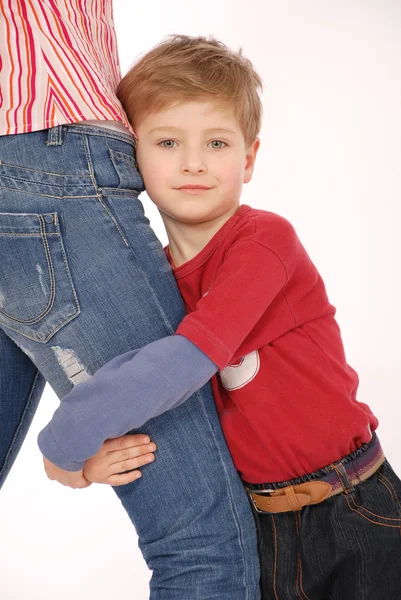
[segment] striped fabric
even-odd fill
[[[114,92],[121,77],[113,19],[112,0],[0,0],[0,135],[30,132],[44,129],[60,124],[89,120],[121,121],[134,133]]]

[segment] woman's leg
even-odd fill
[[[0,376],[8,382],[1,408],[7,412],[7,442],[0,446],[4,477],[16,455],[30,422],[28,417],[43,388],[43,376],[60,398],[116,355],[173,333],[184,314],[184,308],[162,248],[150,227],[137,196],[143,185],[136,168],[130,139],[117,133],[83,126],[62,126],[46,131],[19,136],[0,137],[0,299],[1,352],[10,353]],[[229,455],[216,413],[210,388],[209,384],[180,407],[148,422],[143,429],[158,446],[157,460],[146,468],[142,480],[114,489],[136,528],[142,553],[153,572],[151,583],[151,600],[167,599],[252,600],[259,598],[259,572],[254,521],[247,498]],[[18,361],[25,361],[26,375],[21,383],[18,379]],[[32,381],[36,368],[41,373],[40,390]]]

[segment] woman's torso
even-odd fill
[[[59,124],[87,121],[94,121],[107,127],[125,127],[132,131],[115,91],[121,77],[113,18],[112,0],[13,0],[8,3],[0,3],[0,135],[30,132],[49,128]]]

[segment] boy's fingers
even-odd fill
[[[143,455],[137,457],[128,459],[121,462],[117,462],[109,466],[109,469],[113,471],[113,473],[121,474],[125,471],[132,470],[150,463],[154,461],[155,456],[151,453]]]
[[[107,457],[110,465],[115,465],[115,464],[133,459],[155,451],[156,447],[154,443],[147,444],[133,447],[111,453]]]
[[[123,450],[145,444],[149,443],[150,441],[149,437],[143,434],[134,434],[130,435],[125,435],[118,438],[113,439],[105,441],[103,447],[108,452],[119,450]]]
[[[141,476],[140,470],[122,474],[117,474],[113,475],[108,478],[107,483],[114,486],[118,486],[125,485],[139,479]]]

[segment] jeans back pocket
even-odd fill
[[[46,343],[56,332],[80,313],[80,308],[71,275],[59,225],[58,212],[41,214],[29,213],[0,213],[0,325],[10,329],[32,340]]]

